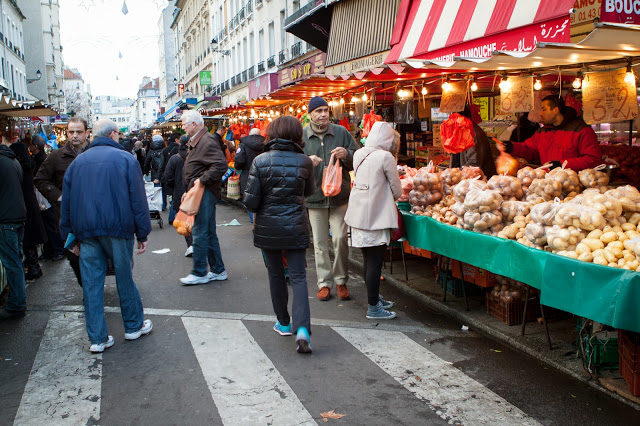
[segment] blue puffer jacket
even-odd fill
[[[137,159],[125,151],[121,145],[107,137],[97,137],[85,152],[80,155],[71,163],[64,176],[61,207],[60,232],[64,240],[71,231],[79,240],[100,236],[131,238],[135,234],[139,242],[144,242],[151,230],[150,218],[142,174]]]

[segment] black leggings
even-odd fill
[[[387,245],[382,245],[378,246],[361,248],[364,262],[363,263],[363,274],[367,290],[368,305],[376,305],[378,302],[378,298],[380,282],[380,277],[382,266],[386,252]]]

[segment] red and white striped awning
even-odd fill
[[[575,0],[402,0],[390,44],[392,49],[385,62],[387,64],[409,59],[436,59],[449,62],[454,56],[475,57],[489,57],[494,50],[528,51],[533,50],[538,42],[568,43],[570,41],[569,10],[574,4]]]

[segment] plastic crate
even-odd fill
[[[521,324],[524,310],[524,301],[506,303],[495,297],[490,292],[486,292],[486,304],[487,312],[494,317],[500,320],[509,326]],[[536,321],[539,313],[539,299],[531,297],[528,304],[526,322]]]
[[[478,286],[487,288],[495,286],[498,282],[495,274],[492,273],[471,265],[462,263],[463,274],[465,281],[472,283]],[[458,260],[452,259],[452,264],[451,268],[453,277],[460,278],[460,263]]]
[[[607,334],[599,333],[595,336],[584,336],[585,360],[586,365],[600,369],[619,369],[619,354],[618,337],[610,335],[613,332],[603,332]]]
[[[622,376],[629,387],[630,392],[635,396],[640,396],[640,334],[620,330],[618,334],[619,338],[619,371]]]

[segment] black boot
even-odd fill
[[[42,275],[42,271],[40,266],[38,262],[38,256],[36,247],[24,248],[25,259],[25,263],[27,267],[27,271],[25,275],[25,279],[31,281],[40,278]]]

